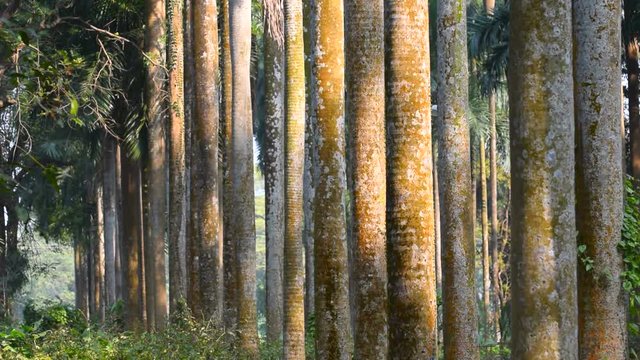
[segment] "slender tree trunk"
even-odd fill
[[[193,131],[193,148],[197,171],[192,179],[191,196],[192,209],[198,213],[191,219],[193,228],[197,228],[194,232],[198,239],[199,247],[199,275],[203,314],[206,319],[211,319],[219,323],[221,319],[221,301],[218,297],[218,287],[222,280],[222,267],[219,243],[223,240],[219,238],[218,159],[218,133],[219,123],[218,90],[218,37],[217,8],[215,0],[193,0],[194,36],[195,82],[195,113]]]
[[[636,36],[631,36],[626,45],[626,57],[625,55],[628,79],[629,115],[629,120],[631,144],[631,166],[632,174],[635,179],[640,179],[640,100],[639,96],[640,90],[640,70],[638,62],[638,42]],[[624,0],[624,13],[627,14],[625,21],[631,21],[631,16],[636,10],[635,8],[637,5],[636,1]]]
[[[512,284],[512,356],[517,359],[557,359],[572,360],[578,358],[578,316],[576,276],[577,258],[575,203],[575,155],[573,79],[572,62],[572,32],[571,19],[572,9],[570,0],[522,0],[511,2],[509,88],[511,126],[512,222],[513,241],[511,250]]]
[[[305,254],[305,323],[310,323],[315,314],[314,291],[315,287],[314,260],[314,221],[313,216],[314,212],[315,190],[317,183],[314,173],[315,161],[315,142],[314,138],[315,130],[315,119],[313,102],[315,101],[315,83],[312,69],[314,58],[314,49],[315,33],[312,23],[315,0],[303,0],[304,49],[305,59],[305,82],[306,96],[305,116],[306,120],[305,129],[305,159],[303,195],[304,217],[304,228],[303,239]]]
[[[386,199],[384,106],[385,102],[384,81],[384,12],[382,0],[347,0],[345,5],[346,33],[346,50],[347,118],[349,122],[349,144],[351,163],[352,192],[351,196],[353,233],[354,269],[355,325],[354,339],[355,357],[359,359],[386,359],[388,351],[387,274],[385,223]]]
[[[351,359],[351,351],[349,347],[351,327],[349,311],[349,288],[345,210],[346,176],[345,152],[344,93],[344,47],[343,4],[342,0],[315,0],[314,19],[316,51],[313,68],[317,99],[315,105],[317,152],[317,172],[318,176],[317,193],[322,195],[315,198],[314,213],[314,229],[316,333],[316,357],[322,359]]]
[[[286,61],[281,64],[286,65],[284,72],[287,90],[285,94],[286,124],[284,136],[286,140],[285,152],[286,162],[286,177],[284,187],[284,208],[286,212],[285,223],[284,256],[284,359],[305,359],[305,320],[304,293],[305,275],[303,235],[305,222],[304,215],[303,195],[304,191],[305,151],[305,72],[303,25],[303,11],[302,0],[285,0],[284,25],[284,46]]]
[[[436,291],[441,293],[442,289],[442,256],[441,223],[440,218],[441,208],[439,192],[438,171],[436,152],[437,146],[435,140],[432,147],[433,155],[433,160],[432,164],[433,168],[433,172],[434,204],[435,251],[436,281]],[[472,213],[472,217],[475,226],[475,218],[473,210]],[[472,203],[475,207],[475,196],[473,196]],[[471,181],[474,185],[473,190],[475,193],[475,181]]]
[[[496,96],[493,92],[489,98],[490,130],[491,130],[490,149],[490,193],[491,215],[491,240],[489,244],[491,255],[491,282],[489,285],[493,287],[493,293],[497,294],[500,288],[499,267],[498,236],[499,231],[498,222],[497,175],[497,142],[496,119]],[[490,308],[487,308],[487,318],[489,329],[493,324],[495,327],[496,340],[500,342],[501,338],[500,320],[501,316],[501,306],[497,295],[494,295],[494,306],[492,315]]]
[[[191,193],[193,178],[195,150],[193,146],[193,133],[195,110],[195,63],[193,47],[194,36],[193,27],[193,0],[185,0],[183,13],[184,21],[184,93],[185,99],[184,103],[185,125],[185,188],[183,212],[185,231],[184,237],[180,238],[180,261],[181,271],[186,277],[185,282],[187,304],[192,310],[193,284],[199,296],[199,280],[194,282],[192,279],[198,279],[197,274],[197,259],[193,259],[192,256],[197,256],[198,252],[188,250],[193,243],[193,250],[199,248],[195,242],[195,236],[192,236],[192,229],[191,212],[192,210]],[[195,264],[195,272],[187,265]]]
[[[240,349],[252,356],[257,355],[258,345],[256,295],[255,209],[253,163],[252,108],[250,82],[251,32],[251,0],[230,0],[230,28],[231,60],[233,76],[233,86],[231,160],[232,195],[230,200],[233,205],[231,217],[232,225],[232,235],[236,241],[237,297],[237,307],[239,342]]]
[[[579,333],[580,359],[627,359],[627,299],[621,283],[621,275],[624,270],[623,256],[618,250],[623,218],[624,172],[621,159],[623,145],[619,134],[620,94],[619,85],[620,63],[618,54],[621,24],[621,1],[610,0],[606,1],[573,1],[573,18],[575,46],[574,71],[577,146],[576,173],[576,213],[579,245],[586,246],[586,251],[579,256],[593,259],[593,268],[587,270],[584,264],[578,264]]]
[[[75,307],[84,315],[86,319],[89,319],[89,300],[88,277],[88,253],[83,239],[76,239],[74,243],[74,258],[75,280]],[[6,311],[8,303],[8,296],[5,288],[4,295],[4,315],[8,316],[9,312]]]
[[[131,159],[123,152],[121,152],[122,175],[123,225],[123,239],[121,251],[122,256],[123,286],[125,313],[125,328],[130,330],[141,331],[143,327],[143,287],[141,275],[142,263],[142,225],[141,178],[139,161]]]
[[[266,240],[266,307],[267,337],[268,341],[276,341],[281,338],[283,329],[283,274],[285,223],[285,197],[284,138],[285,134],[284,123],[285,78],[284,59],[284,12],[282,0],[265,1],[265,30],[264,34],[265,78],[265,105],[266,109],[265,128],[265,184],[266,206],[265,222]],[[304,67],[303,48],[294,50],[300,50],[300,57]],[[300,155],[304,159],[304,148]],[[302,73],[302,79],[304,87],[304,73]],[[294,239],[297,241],[302,232]],[[304,104],[304,98],[300,104]]]
[[[117,238],[119,224],[117,211],[116,182],[116,140],[112,137],[108,135],[104,137],[102,160],[103,205],[104,223],[104,241],[105,271],[104,275],[105,289],[105,304],[107,312],[115,303],[117,298],[116,287],[116,247],[118,243]]]
[[[444,359],[479,359],[477,344],[477,321],[475,301],[475,244],[472,214],[473,188],[470,163],[470,134],[467,111],[468,105],[468,70],[467,47],[466,0],[439,0],[438,5],[438,63],[439,75],[438,99],[440,127],[439,177],[440,191],[443,202],[441,217],[443,244],[442,262],[445,269],[443,281],[443,325]]]
[[[431,115],[429,47],[428,28],[428,6],[426,0],[385,0],[386,88],[387,160],[387,231],[389,290],[389,353],[391,359],[419,359],[436,358],[437,316],[434,256],[435,249],[434,240],[433,185],[432,174]]]
[[[223,200],[223,241],[224,295],[224,319],[226,328],[235,328],[237,324],[237,311],[236,302],[237,298],[236,273],[236,246],[231,222],[233,202],[233,192],[231,175],[232,133],[232,105],[233,93],[230,36],[230,25],[229,0],[221,0],[221,9],[222,29],[221,33],[222,43],[221,49],[222,63],[221,69],[222,81],[221,121],[224,125],[223,132],[224,149],[223,158],[224,165]]]
[[[146,104],[149,134],[149,160],[147,174],[147,187],[149,204],[146,234],[150,237],[145,241],[147,247],[146,251],[150,256],[146,258],[147,277],[145,282],[147,305],[148,329],[162,329],[166,320],[167,308],[166,309],[165,260],[164,249],[165,237],[166,182],[165,151],[164,105],[163,86],[165,75],[162,67],[164,63],[164,40],[165,4],[163,0],[147,0],[146,7],[146,18],[145,49],[149,56],[156,60],[158,64],[148,64],[146,84]],[[173,119],[172,121],[172,142],[173,140]],[[170,145],[173,153],[174,145]]]
[[[125,296],[123,263],[123,256],[122,252],[124,239],[124,232],[123,207],[122,168],[122,150],[121,145],[117,142],[115,155],[116,165],[116,169],[115,173],[116,177],[116,196],[116,214],[118,223],[116,239],[115,252],[116,294],[116,301],[120,300],[124,300]]]
[[[185,196],[185,155],[184,80],[184,0],[168,0],[167,4],[168,26],[168,43],[167,60],[169,72],[169,218],[168,236],[169,248],[169,281],[170,295],[169,304],[172,313],[177,310],[178,304],[186,299],[186,275],[182,271],[180,255],[180,244],[186,228],[183,215]],[[152,216],[150,226],[161,225],[155,224]],[[159,178],[164,179],[164,174],[158,173]],[[164,167],[158,167],[158,171],[162,168],[164,172]]]
[[[3,216],[0,220],[0,320],[8,320],[8,313],[5,309],[7,308],[8,302],[7,275],[7,259],[6,255],[7,249],[7,232],[5,219]],[[78,259],[77,244],[74,244],[74,259],[75,279],[76,289],[77,289],[78,275]],[[76,308],[80,309],[78,297],[78,291],[76,290],[75,294],[76,296]],[[5,209],[4,205],[0,204],[0,213],[5,214]]]
[[[97,179],[95,187],[95,231],[93,241],[92,257],[93,277],[92,283],[93,299],[93,310],[92,317],[94,321],[103,322],[105,314],[104,291],[105,287],[104,280],[105,269],[104,268],[105,263],[104,242],[104,224],[103,201],[103,190],[101,181]]]
[[[480,171],[481,193],[481,217],[482,239],[482,264],[483,286],[483,309],[485,317],[485,339],[488,338],[488,334],[490,330],[492,319],[490,314],[491,308],[491,300],[490,296],[491,284],[491,264],[496,265],[492,268],[497,270],[497,262],[492,262],[492,258],[490,258],[490,245],[488,221],[488,201],[487,186],[486,163],[486,143],[483,135],[480,135]]]

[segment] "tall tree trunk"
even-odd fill
[[[436,286],[437,292],[442,292],[442,251],[441,228],[441,223],[440,218],[441,208],[439,192],[438,170],[436,154],[437,142],[433,141],[432,147],[433,155],[433,159],[432,163],[433,169],[433,177],[432,175],[434,192],[434,220],[435,252],[436,280]],[[475,215],[472,210],[471,216],[472,214],[473,224],[475,225]],[[472,181],[473,186],[473,191],[475,194],[475,179]],[[472,203],[475,208],[475,196],[472,196]],[[474,227],[474,235],[475,233],[475,226]]]
[[[163,0],[147,0],[146,7],[146,18],[145,49],[152,59],[156,59],[157,64],[148,64],[146,83],[146,104],[149,134],[149,146],[147,178],[147,187],[149,204],[147,225],[146,253],[151,255],[145,260],[150,263],[146,264],[147,272],[145,292],[147,292],[147,313],[149,329],[162,329],[166,320],[167,310],[165,264],[164,248],[165,244],[165,225],[166,193],[165,140],[163,84],[165,79],[163,68],[165,47],[164,42],[165,4]],[[172,116],[172,142],[174,129]],[[172,100],[171,115],[175,105]],[[174,143],[171,147],[173,154],[174,148]]]
[[[342,0],[316,0],[314,6],[314,19],[316,51],[313,68],[317,99],[315,105],[317,152],[317,172],[318,176],[317,193],[323,195],[315,197],[314,214],[314,229],[316,333],[316,358],[351,359],[351,351],[349,347],[351,327],[349,311],[349,288],[345,209],[346,178],[345,149],[344,96],[344,47],[343,4]]]
[[[193,296],[191,287],[193,278],[197,279],[197,272],[193,274],[188,266],[196,261],[189,256],[191,254],[188,249],[195,239],[192,235],[191,207],[191,189],[193,174],[192,175],[195,150],[193,146],[193,133],[195,110],[195,63],[193,47],[194,36],[193,29],[193,0],[185,0],[184,5],[184,85],[185,143],[185,179],[183,212],[185,231],[179,245],[181,271],[185,276],[185,282],[187,305],[191,304],[190,298]],[[192,254],[197,257],[197,250]],[[199,285],[199,280],[194,283]],[[199,294],[198,285],[196,288]]]
[[[638,51],[638,41],[636,36],[629,36],[626,45],[626,53],[625,55],[628,78],[629,117],[630,134],[631,142],[631,166],[632,174],[635,179],[640,179],[640,100],[639,96],[640,90],[640,70],[638,62],[639,58]],[[636,12],[637,1],[625,0],[624,5],[625,21],[631,22],[632,14]]]
[[[347,109],[346,116],[349,122],[349,144],[351,164],[352,191],[351,195],[354,261],[354,273],[355,321],[354,344],[356,359],[386,359],[388,351],[387,274],[385,223],[386,199],[384,106],[385,102],[384,81],[384,12],[382,0],[347,0],[345,5],[346,33],[346,59]]]
[[[587,269],[584,264],[578,264],[579,333],[580,359],[627,359],[627,303],[621,280],[624,265],[622,255],[618,249],[623,220],[624,172],[621,159],[623,146],[620,135],[620,62],[618,54],[621,24],[621,10],[620,1],[581,0],[573,2],[575,94],[577,147],[576,172],[576,214],[578,233],[578,243],[587,248],[579,257],[589,257],[593,262],[593,268]]]
[[[283,274],[285,223],[285,165],[284,140],[285,132],[284,125],[285,75],[284,62],[285,58],[284,49],[284,12],[282,0],[265,1],[264,59],[265,63],[265,101],[266,105],[265,132],[265,185],[266,207],[265,220],[266,242],[266,309],[267,337],[268,341],[276,341],[281,338],[283,329]],[[300,58],[304,68],[304,48],[291,50],[300,52]],[[302,233],[295,236],[296,245]],[[299,155],[304,159],[304,147]],[[299,260],[303,264],[303,258],[301,253]],[[304,71],[300,79],[304,82]],[[292,121],[298,121],[303,124],[300,119],[296,118]],[[300,103],[304,105],[304,97]],[[295,218],[296,222],[303,219]],[[292,209],[287,208],[290,214]],[[302,285],[299,290],[304,290]],[[300,27],[300,37],[302,32]],[[294,107],[299,105],[294,103]]]
[[[306,121],[305,128],[305,161],[303,195],[304,228],[303,237],[305,256],[305,297],[304,301],[305,311],[305,323],[310,323],[315,314],[314,291],[315,287],[314,258],[314,221],[313,217],[314,211],[315,188],[317,184],[314,170],[315,166],[315,119],[313,102],[315,101],[315,83],[312,69],[315,49],[315,32],[312,23],[315,0],[303,0],[304,51],[305,57],[305,84],[306,96],[305,117]]]
[[[125,232],[124,230],[123,209],[122,166],[122,148],[120,144],[116,142],[116,150],[115,155],[116,165],[116,169],[115,173],[116,177],[116,196],[116,214],[118,223],[115,250],[116,296],[116,301],[125,299],[124,277],[123,256],[122,252]]]
[[[490,245],[488,221],[488,197],[487,186],[486,163],[486,143],[483,135],[480,135],[480,141],[479,145],[480,151],[480,171],[481,193],[481,219],[482,241],[482,264],[483,286],[483,308],[485,319],[485,340],[487,339],[491,326],[492,318],[490,314],[491,310],[491,300],[490,296],[491,286],[491,264],[496,265],[492,268],[497,270],[497,262],[492,262],[492,258],[490,258]]]
[[[442,263],[445,268],[443,282],[443,334],[445,359],[479,359],[477,344],[477,322],[475,300],[475,243],[471,208],[473,204],[470,158],[470,134],[468,120],[468,74],[466,8],[466,0],[438,0],[437,40],[439,85],[438,92],[440,143],[439,162],[439,181],[442,200],[441,218],[443,243]]]
[[[121,152],[122,177],[123,239],[121,248],[122,260],[124,302],[125,308],[125,328],[130,330],[141,331],[144,325],[143,318],[143,284],[141,276],[142,270],[142,205],[140,164],[138,160],[134,160],[128,157],[125,152]]]
[[[8,313],[5,309],[7,308],[8,304],[7,273],[7,259],[6,255],[7,249],[7,243],[6,220],[3,216],[0,220],[0,320],[8,320]],[[76,299],[76,308],[80,309],[78,297],[77,285],[78,283],[78,258],[77,244],[74,244],[74,261],[76,292],[75,291]],[[5,209],[4,205],[0,204],[0,213],[5,214]]]
[[[496,119],[496,93],[491,93],[489,97],[489,110],[491,138],[490,139],[490,193],[491,215],[491,237],[489,245],[491,256],[491,282],[489,285],[493,287],[493,293],[496,294],[500,291],[499,263],[498,240],[499,227],[498,226],[498,210],[497,187],[497,142]],[[501,341],[501,331],[500,327],[501,309],[500,301],[498,296],[494,294],[493,309],[493,313],[487,307],[487,322],[490,329],[493,324],[495,328],[496,341]]]
[[[430,71],[428,27],[428,6],[426,0],[385,0],[386,90],[387,156],[387,229],[389,292],[389,353],[391,359],[419,359],[436,357],[437,315],[434,255],[434,230],[431,126]]]
[[[559,359],[570,360],[578,358],[578,340],[577,336],[578,318],[576,275],[577,257],[575,206],[575,155],[573,79],[572,62],[572,34],[571,17],[572,9],[570,0],[522,0],[511,2],[509,88],[511,126],[512,220],[512,246],[511,250],[512,284],[512,356],[517,359]]]
[[[87,246],[84,242],[84,239],[76,239],[74,243],[74,258],[75,280],[75,307],[84,315],[86,319],[89,319],[89,304],[88,271],[88,257]],[[4,295],[4,315],[8,316],[9,312],[7,311],[8,299],[8,294],[5,288]]]
[[[106,135],[104,139],[102,158],[103,207],[104,221],[104,248],[105,266],[104,264],[105,301],[106,311],[115,304],[117,298],[116,287],[116,247],[118,243],[117,237],[119,224],[117,211],[116,182],[116,141],[112,136]]]
[[[286,127],[282,135],[286,140],[286,177],[284,187],[285,234],[284,247],[284,359],[305,359],[305,320],[304,293],[305,275],[303,235],[305,223],[303,202],[305,161],[305,72],[303,25],[303,11],[302,0],[285,0],[284,25],[284,45],[286,61],[281,64],[285,66],[286,91],[285,95]]]
[[[101,179],[97,179],[95,187],[95,230],[93,240],[92,258],[93,274],[92,286],[93,296],[93,310],[92,317],[94,321],[103,322],[105,318],[105,310],[104,293],[105,285],[104,281],[105,267],[104,238],[104,224],[103,201],[103,189]]]
[[[233,93],[230,36],[230,25],[229,0],[221,0],[221,9],[222,29],[221,33],[222,43],[221,49],[222,63],[221,68],[222,82],[221,122],[223,126],[223,140],[224,144],[223,161],[224,165],[223,170],[223,251],[224,285],[224,317],[225,327],[229,329],[235,327],[237,323],[237,309],[236,305],[237,295],[237,288],[236,281],[237,277],[235,241],[232,224],[233,191],[231,175],[232,133],[232,105]]]
[[[180,259],[182,238],[185,234],[186,226],[184,222],[185,180],[185,155],[184,77],[184,0],[168,0],[167,6],[168,24],[168,43],[167,60],[169,72],[169,127],[170,131],[169,140],[169,225],[168,229],[169,255],[169,284],[170,294],[169,305],[172,313],[176,311],[180,302],[186,300],[186,274],[183,273]],[[164,171],[163,174],[158,173],[159,179],[164,179]],[[162,181],[163,190],[166,184]],[[150,216],[152,222],[155,220]],[[153,223],[149,226],[157,225]]]
[[[192,159],[198,172],[192,178],[191,195],[192,211],[198,212],[191,219],[191,224],[199,244],[199,275],[203,314],[206,319],[212,319],[219,324],[221,320],[221,307],[222,299],[218,299],[218,288],[222,281],[222,269],[219,232],[218,165],[218,139],[219,123],[218,90],[218,37],[217,8],[215,0],[193,0],[194,35],[195,83],[195,111],[193,131],[193,151],[196,156]]]
[[[231,165],[232,192],[230,201],[233,206],[231,210],[232,235],[236,242],[237,304],[239,343],[240,348],[251,356],[256,356],[258,350],[256,290],[255,208],[253,166],[252,106],[251,99],[250,76],[251,38],[251,0],[230,0],[230,30],[231,60],[233,77],[232,132],[231,146],[232,150]]]

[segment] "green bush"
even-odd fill
[[[28,302],[25,307],[23,313],[25,325],[35,328],[42,331],[64,328],[69,328],[81,331],[88,326],[83,314],[72,306],[67,304],[48,302],[41,306],[37,306],[32,302]]]

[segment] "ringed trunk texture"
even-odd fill
[[[426,0],[385,0],[386,91],[387,157],[387,208],[386,213],[387,231],[389,318],[389,355],[391,359],[426,359],[437,358],[437,326],[436,279],[434,262],[435,242],[432,164],[430,75],[428,24],[428,5]]]
[[[498,293],[500,291],[499,262],[500,260],[498,250],[498,210],[497,187],[497,142],[496,119],[496,94],[492,93],[489,97],[489,111],[491,136],[490,141],[490,193],[491,215],[491,236],[489,244],[489,248],[491,257],[490,259],[491,281],[487,284],[493,288],[493,311],[488,307],[486,314],[487,317],[488,331],[493,324],[495,327],[496,341],[500,342],[501,334],[500,327],[501,309],[501,305]]]
[[[236,241],[237,297],[237,308],[239,343],[240,349],[251,356],[257,356],[258,346],[256,296],[256,273],[255,220],[253,162],[252,108],[250,80],[251,36],[251,0],[230,0],[231,57],[233,89],[231,155],[231,178],[232,182],[231,209],[232,235]]]
[[[466,0],[439,0],[438,5],[438,60],[439,78],[438,97],[440,129],[439,173],[440,195],[442,199],[441,220],[443,244],[442,252],[443,274],[443,325],[444,359],[480,359],[477,344],[477,324],[475,300],[475,244],[472,213],[473,199],[473,188],[470,161],[470,133],[468,121],[468,75],[466,9]]]
[[[316,338],[316,357],[320,359],[351,359],[350,343],[351,331],[349,295],[348,263],[345,204],[346,184],[344,99],[344,29],[343,4],[342,0],[316,0],[313,9],[314,14],[315,42],[313,70],[316,90],[313,94],[318,98],[314,101],[316,122],[317,180],[316,194],[314,208],[314,227]]]
[[[130,159],[125,152],[121,152],[122,176],[123,239],[121,253],[123,277],[123,287],[125,311],[125,329],[139,331],[143,330],[143,284],[141,279],[142,267],[142,209],[141,176],[139,160]]]
[[[117,193],[117,184],[116,179],[117,173],[116,168],[117,164],[116,159],[117,154],[116,141],[113,137],[108,135],[104,138],[102,160],[103,203],[104,225],[104,243],[105,265],[104,281],[105,283],[105,304],[107,311],[115,304],[117,299],[116,284],[116,276],[119,275],[116,270],[116,248],[118,245],[119,220],[116,191]]]
[[[170,132],[169,161],[169,224],[168,231],[170,306],[171,312],[174,313],[177,309],[179,302],[186,300],[186,274],[183,274],[180,257],[180,243],[185,231],[184,217],[185,185],[185,141],[184,90],[184,0],[168,0],[168,43],[167,62],[169,66],[169,116]],[[150,216],[153,209],[153,197],[150,196],[151,205]],[[162,176],[158,172],[158,177],[164,179],[164,170]],[[156,226],[151,218],[151,227]],[[155,176],[151,172],[149,176]],[[163,190],[165,185],[163,181]]]
[[[623,220],[624,172],[622,165],[623,144],[620,137],[619,115],[621,110],[619,75],[621,68],[618,54],[621,24],[621,1],[610,0],[604,1],[573,1],[573,17],[575,48],[574,71],[577,149],[576,170],[576,213],[579,245],[587,246],[583,255],[593,260],[593,268],[587,271],[584,264],[578,263],[579,335],[580,359],[627,359],[627,303],[626,294],[622,287],[621,274],[624,270],[623,258],[618,249]]]
[[[227,329],[235,328],[237,324],[237,309],[236,304],[237,296],[236,271],[236,243],[231,222],[233,202],[233,192],[231,176],[232,155],[232,105],[233,93],[230,36],[230,25],[229,0],[221,0],[221,11],[222,27],[221,36],[222,42],[221,50],[222,62],[221,66],[222,82],[221,121],[223,125],[223,198],[223,258],[224,280],[224,322]]]
[[[286,168],[285,199],[284,208],[285,212],[284,265],[284,359],[305,359],[305,316],[304,295],[305,275],[303,234],[305,222],[304,218],[303,197],[305,162],[305,71],[302,0],[285,0],[284,28],[285,39],[284,46],[286,59],[285,64],[286,89],[285,106],[286,112],[285,135]]]
[[[274,342],[280,340],[283,333],[283,283],[285,228],[285,116],[284,110],[285,98],[285,46],[283,37],[285,32],[283,0],[271,0],[265,10],[264,55],[265,67],[265,106],[266,110],[265,127],[265,192],[266,208],[265,221],[266,243],[266,306],[267,340]],[[294,44],[293,51],[299,51],[304,66],[302,39],[299,44]],[[289,213],[296,213],[294,209],[286,208]],[[297,214],[296,222],[301,219],[302,214]],[[304,148],[299,156],[304,158]],[[304,72],[302,72],[302,81],[304,86]],[[301,232],[295,240],[300,240]],[[290,106],[299,106],[296,102]],[[301,45],[300,50],[294,45]],[[304,98],[300,104],[304,105]],[[297,176],[294,172],[291,176]],[[292,271],[300,271],[296,268]],[[302,32],[300,26],[300,37]],[[302,253],[300,259],[302,264]]]
[[[355,309],[355,326],[354,339],[355,357],[359,359],[386,359],[388,350],[387,273],[385,225],[386,196],[385,137],[384,106],[385,102],[384,81],[384,17],[383,0],[346,0],[345,6],[346,32],[346,51],[347,117],[349,124],[349,143],[351,167],[352,192],[351,196],[353,236],[353,262]]]
[[[218,89],[218,33],[216,0],[193,0],[194,30],[195,88],[195,110],[193,128],[193,161],[197,170],[192,179],[191,192],[191,205],[197,214],[191,218],[193,231],[192,235],[198,239],[199,247],[199,280],[200,286],[203,314],[205,319],[220,323],[222,319],[222,300],[219,289],[222,282],[222,240],[219,236],[219,222],[220,216],[218,182],[218,144],[219,122]]]
[[[481,192],[481,215],[482,245],[483,293],[483,307],[485,318],[485,338],[489,331],[491,319],[490,312],[491,301],[490,297],[491,283],[491,266],[492,260],[490,257],[490,244],[488,222],[488,210],[487,206],[488,202],[486,166],[486,159],[485,140],[483,135],[480,135],[480,170]],[[497,269],[497,263],[493,261],[493,269]]]
[[[573,360],[578,358],[577,256],[575,208],[575,140],[572,56],[572,25],[572,5],[570,0],[522,0],[511,3],[509,88],[511,128],[512,210],[512,247],[511,252],[512,282],[512,357],[518,359],[553,359]]]
[[[315,31],[312,25],[314,0],[303,0],[304,47],[305,65],[305,81],[306,97],[305,116],[306,120],[305,131],[305,160],[303,197],[304,205],[304,227],[305,269],[305,323],[309,323],[315,314],[314,291],[315,287],[314,260],[314,221],[313,217],[314,211],[315,188],[317,184],[315,173],[315,125],[314,102],[316,97],[314,93],[315,85],[313,70]]]
[[[149,237],[146,242],[148,247],[147,251],[150,255],[146,260],[151,262],[147,266],[148,271],[146,284],[147,298],[148,329],[162,329],[166,320],[166,299],[164,241],[166,199],[165,136],[165,117],[163,113],[165,104],[163,90],[165,75],[163,68],[165,54],[164,38],[165,12],[165,3],[161,0],[147,0],[145,8],[146,14],[145,51],[157,64],[148,63],[146,83],[146,101],[149,137],[148,169],[146,174],[149,205],[147,227],[146,233]]]
[[[186,198],[188,203],[188,224],[185,245],[186,282],[186,301],[190,311],[198,318],[203,318],[203,311],[202,292],[200,286],[200,247],[201,237],[199,224],[199,195],[194,188],[202,177],[199,173],[202,160],[199,153],[199,149],[195,146],[196,98],[196,75],[195,65],[196,61],[194,49],[194,0],[186,0],[184,12],[185,78],[185,115],[192,115],[187,118],[187,123],[190,127],[191,133],[186,136],[189,143],[189,169],[189,180],[187,184],[189,192]]]

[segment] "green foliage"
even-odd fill
[[[25,325],[43,331],[65,328],[73,329],[78,331],[82,331],[88,326],[83,314],[72,305],[60,303],[54,303],[50,301],[41,307],[32,302],[28,302],[23,312]]]
[[[636,336],[640,335],[640,326],[637,322],[640,317],[640,194],[637,189],[637,184],[635,184],[632,178],[628,177],[625,182],[625,210],[621,241],[619,247],[623,254],[624,258],[625,270],[622,275],[623,287],[629,294],[630,304],[631,319],[636,319],[629,324],[630,332]]]

